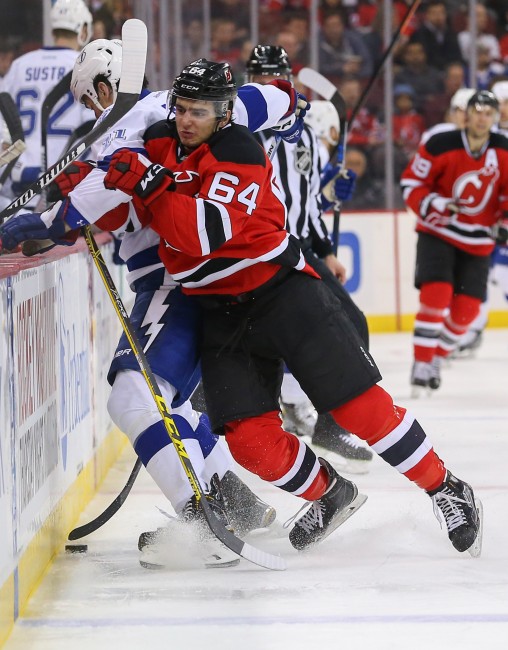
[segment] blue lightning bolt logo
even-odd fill
[[[141,325],[142,328],[148,326],[148,330],[144,334],[150,336],[144,348],[145,354],[159,333],[162,329],[164,325],[159,323],[170,305],[163,304],[167,297],[167,293],[163,291],[156,291],[153,296],[148,309]]]

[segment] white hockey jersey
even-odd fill
[[[128,266],[128,282],[135,291],[163,286],[172,286],[176,284],[168,274],[158,256],[159,235],[149,228],[142,227],[132,203],[130,196],[118,190],[106,190],[103,181],[111,157],[116,150],[124,148],[145,153],[143,135],[150,125],[167,118],[167,104],[168,90],[150,93],[144,92],[140,100],[126,116],[116,123],[113,129],[92,147],[92,155],[99,165],[69,195],[70,202],[65,206],[66,211],[65,220],[73,229],[88,223],[95,223],[104,215],[123,203],[128,203],[128,213],[124,222],[115,234],[123,239],[119,253]],[[275,86],[254,84],[248,84],[239,88],[233,114],[233,122],[246,126],[252,131],[267,129],[275,125],[289,109],[289,96]],[[105,119],[106,110],[98,120]]]
[[[24,132],[26,150],[19,158],[12,172],[13,190],[16,192],[16,184],[29,184],[38,179],[41,172],[41,109],[46,96],[65,74],[72,70],[78,54],[74,49],[56,47],[47,47],[26,54],[14,60],[10,69],[3,79],[2,90],[11,94],[18,108]],[[90,112],[83,106],[75,102],[70,91],[55,107],[50,117],[47,129],[48,141],[48,166],[56,162],[61,155],[73,131],[84,122],[90,120]],[[24,191],[22,187],[18,187],[17,191]]]

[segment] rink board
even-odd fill
[[[338,258],[346,266],[348,279],[345,286],[367,317],[371,332],[411,331],[413,327],[414,317],[418,307],[418,292],[413,285],[417,236],[415,230],[415,216],[403,211],[381,211],[368,213],[356,212],[341,213]],[[508,327],[508,304],[498,286],[489,283],[488,307],[490,327]],[[333,217],[327,213],[324,221],[332,233]]]
[[[106,375],[120,330],[117,318],[87,251],[80,244],[70,255],[64,250],[45,256],[44,261],[19,259],[19,265],[13,265],[14,256],[1,259],[0,266],[0,527],[3,533],[0,537],[0,643],[5,639],[53,556],[57,553],[84,507],[92,497],[125,443],[125,437],[113,428],[106,411],[107,388]],[[114,275],[120,274],[111,262],[112,244],[108,243],[102,248]],[[101,336],[94,335],[96,329],[100,330]]]

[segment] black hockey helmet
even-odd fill
[[[246,66],[246,71],[249,79],[257,75],[266,75],[285,76],[289,79],[292,71],[290,62],[286,51],[282,46],[268,45],[258,45],[253,48]]]
[[[186,66],[174,81],[171,93],[171,108],[173,107],[177,97],[206,101],[213,101],[216,105],[216,115],[220,118],[225,117],[228,109],[232,109],[233,103],[237,95],[237,91],[230,65],[226,63],[217,63],[201,58]]]
[[[474,93],[469,100],[467,104],[467,109],[473,107],[477,110],[482,110],[482,107],[489,106],[493,108],[497,111],[499,111],[499,102],[495,95],[491,91],[485,90],[481,90]]]

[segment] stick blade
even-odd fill
[[[328,79],[318,72],[308,67],[303,67],[298,74],[298,81],[325,99],[333,104],[342,122],[346,118],[346,107],[344,99],[335,86]]]
[[[119,87],[119,93],[138,94],[141,92],[144,73],[146,64],[147,48],[147,29],[145,24],[140,19],[129,19],[124,24],[122,28],[122,42],[129,42],[129,48],[122,48],[122,66],[121,77]]]

